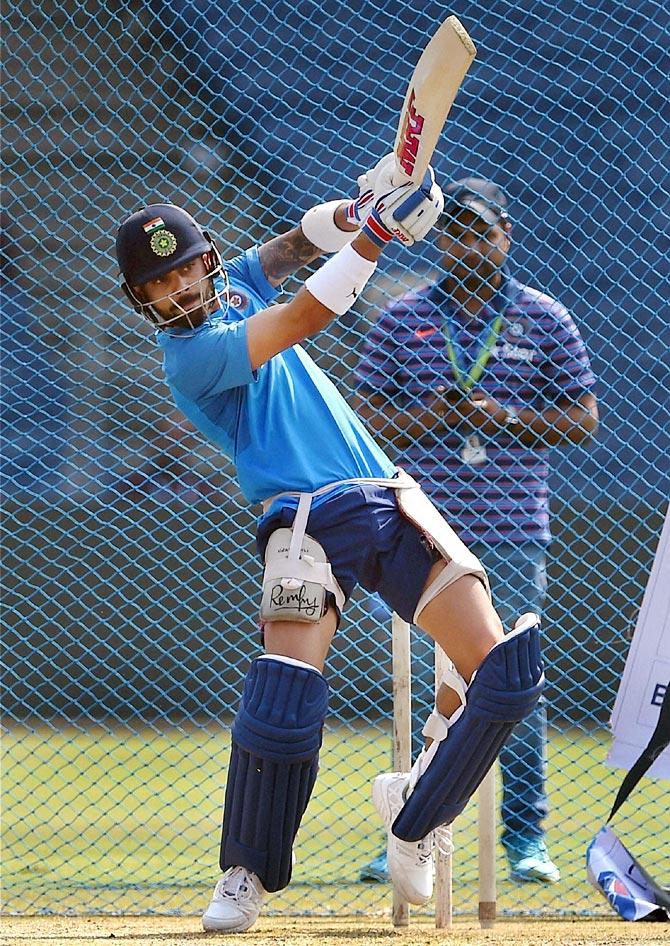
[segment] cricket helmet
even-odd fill
[[[165,324],[154,307],[145,303],[135,293],[132,288],[154,280],[204,254],[211,254],[211,266],[206,278],[210,280],[222,273],[221,257],[213,240],[187,211],[172,204],[157,203],[149,205],[132,214],[121,223],[116,237],[116,254],[122,278],[121,287],[135,310],[157,325]]]

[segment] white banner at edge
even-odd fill
[[[611,721],[614,739],[605,763],[612,767],[630,769],[650,740],[657,722],[661,703],[666,688],[670,683],[670,510],[669,506],[644,595],[633,638],[614,706]],[[670,779],[670,747],[666,747],[646,774],[651,777]]]

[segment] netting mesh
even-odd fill
[[[553,529],[546,619],[549,723],[550,848],[563,873],[562,884],[529,892],[508,883],[500,857],[501,905],[506,911],[601,912],[608,908],[585,884],[584,849],[604,819],[620,775],[602,765],[609,739],[606,727],[660,530],[668,490],[667,359],[668,17],[662,3],[506,0],[453,11],[438,2],[322,4],[309,0],[217,4],[209,0],[14,2],[4,10],[4,161],[2,299],[4,551],[4,908],[10,911],[200,911],[215,875],[229,724],[250,657],[259,651],[256,612],[260,573],[253,537],[254,515],[237,491],[230,466],[188,428],[170,405],[150,334],[127,309],[118,291],[113,242],[119,219],[143,203],[170,199],[184,205],[237,252],[290,227],[313,202],[351,193],[353,178],[391,146],[404,87],[424,41],[448,12],[460,15],[480,49],[434,160],[442,181],[470,172],[497,179],[513,199],[515,269],[569,307],[579,324],[597,374],[602,423],[597,444],[552,455]],[[291,912],[374,911],[389,904],[387,888],[358,883],[358,869],[380,850],[382,836],[369,799],[369,780],[390,761],[390,626],[376,620],[364,595],[354,596],[326,669],[333,692],[319,784],[299,836],[295,882],[271,907]],[[385,300],[435,274],[439,255],[428,243],[410,258],[391,251],[357,307],[309,345],[317,361],[349,392],[362,342]],[[646,781],[644,799],[622,822],[635,854],[660,878],[668,876],[668,802],[660,784]],[[458,825],[454,896],[458,910],[472,910],[476,899],[474,814],[468,809]]]

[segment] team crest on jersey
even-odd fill
[[[167,257],[173,254],[177,248],[177,240],[173,233],[165,229],[159,229],[151,234],[150,243],[150,247],[155,254],[161,257]]]
[[[239,310],[245,309],[249,303],[249,298],[237,290],[232,290],[229,295],[229,302],[232,307]]]
[[[511,339],[518,340],[527,334],[529,327],[525,318],[520,317],[512,320],[508,321],[505,327],[505,334]]]

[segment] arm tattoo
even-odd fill
[[[322,255],[322,251],[307,239],[299,226],[263,245],[259,249],[259,258],[265,274],[269,281],[273,283],[279,283],[305,265]]]

